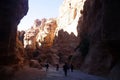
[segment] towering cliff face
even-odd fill
[[[79,31],[79,27],[77,27],[79,19],[82,16],[80,12],[82,12],[84,3],[85,0],[76,0],[78,1],[70,0],[64,0],[64,1],[60,8],[60,12],[58,17],[56,18],[58,19],[52,19],[46,20],[48,19],[38,20],[40,19],[35,20],[35,24],[32,27],[32,28],[26,31],[24,39],[24,47],[29,48],[31,47],[33,49],[32,53],[35,49],[39,49],[42,54],[43,52],[45,56],[46,53],[51,53],[49,54],[53,56],[56,55],[60,60],[60,62],[68,61],[69,56],[70,56],[76,53],[75,50],[75,49],[78,45],[80,40],[79,39],[79,35],[78,37]],[[62,55],[62,58],[59,56]],[[30,54],[30,52],[27,53]],[[36,32],[37,31],[39,32]]]
[[[54,22],[48,24],[47,25],[45,20],[43,20],[44,24],[38,20],[36,20],[37,25],[36,23],[33,27],[33,29],[37,26],[42,24],[42,27],[40,28],[40,32],[38,36],[36,34],[34,38],[33,36],[29,39],[33,39],[37,37],[37,42],[40,47],[42,44],[42,49],[39,50],[44,53],[46,53],[39,56],[44,58],[45,59],[50,58],[47,60],[49,61],[53,60],[53,55],[57,56],[53,53],[56,53],[59,59],[59,61],[63,60],[65,62],[69,55],[70,56],[74,54],[77,49],[79,49],[78,52],[79,56],[76,57],[78,62],[80,62],[80,67],[82,71],[92,74],[99,75],[106,75],[110,74],[113,78],[113,80],[116,79],[120,79],[118,78],[117,78],[120,71],[119,66],[120,68],[120,61],[119,56],[120,58],[119,51],[120,44],[119,42],[120,36],[118,35],[120,31],[119,26],[120,26],[119,19],[120,19],[119,14],[120,14],[117,10],[120,8],[119,1],[115,0],[86,0],[64,0],[64,1],[60,9],[60,14],[58,18],[57,23],[58,27],[51,30],[51,26]],[[83,10],[82,9],[84,2],[85,1],[85,4]],[[53,34],[56,34],[55,39]],[[78,48],[75,47],[79,44]],[[51,43],[53,43],[52,47]],[[34,33],[34,32],[35,31],[31,32]],[[82,59],[81,60],[81,61],[78,60]],[[80,36],[77,35],[79,34]],[[54,43],[53,41],[54,38]],[[46,57],[47,54],[47,58]]]
[[[81,34],[80,32],[81,44],[83,39],[84,42],[87,38],[89,45],[85,45],[89,48],[86,49],[87,51],[83,65],[81,66],[81,70],[82,70],[89,73],[93,74],[102,75],[108,75],[110,72],[111,71],[117,75],[114,75],[113,80],[118,80],[118,78],[116,78],[120,71],[120,69],[118,69],[120,62],[120,57],[119,52],[120,44],[119,39],[120,41],[120,36],[118,35],[120,32],[120,27],[119,29],[120,23],[120,12],[118,12],[116,11],[120,8],[120,4],[119,1],[115,0],[116,1],[108,0],[86,0],[84,7],[83,14],[83,21],[82,26],[79,26],[81,30],[80,29]],[[81,47],[81,46],[82,45],[78,46]]]
[[[60,6],[59,15],[57,19],[57,22],[58,26],[56,30],[56,36],[54,42],[54,44],[53,49],[54,47],[57,51],[58,57],[61,53],[62,57],[61,59],[63,62],[68,60],[69,56],[73,55],[77,52],[75,52],[75,48],[78,46],[79,42],[79,35],[78,37],[79,32],[79,28],[77,27],[78,23],[80,17],[82,16],[80,12],[83,10],[84,1],[86,0],[64,0],[62,5]]]
[[[8,65],[13,65],[18,63],[19,61],[17,60],[15,52],[16,52],[15,47],[16,49],[16,40],[17,26],[20,21],[21,18],[25,15],[26,15],[28,8],[28,1],[26,0],[15,0],[17,1],[13,0],[15,1],[6,0],[8,1],[2,0],[0,2],[0,11],[1,9],[0,14],[0,74],[2,78],[0,78],[0,79],[5,80],[6,77],[7,79],[6,75],[10,75],[12,73],[11,68],[9,71],[10,66]],[[8,69],[8,73],[7,71]]]
[[[85,0],[64,0],[62,5],[60,6],[58,20],[58,30],[64,29],[62,30],[65,31],[69,34],[73,33],[75,36],[78,36],[78,32],[77,27],[79,18],[83,15],[80,13],[83,9],[83,7]]]
[[[54,20],[52,21],[50,20],[46,21],[45,19],[41,21],[37,20],[34,22],[36,23],[31,29],[34,31],[27,31],[29,32],[31,36],[27,35],[26,37],[25,35],[25,40],[29,40],[27,45],[31,45],[31,42],[33,42],[32,46],[34,47],[38,46],[36,45],[36,41],[40,47],[42,44],[42,49],[40,49],[41,52],[48,53],[44,55],[40,55],[40,57],[42,57],[46,60],[53,62],[55,61],[54,57],[56,57],[56,61],[59,57],[59,61],[61,61],[61,56],[64,56],[63,60],[67,59],[68,55],[75,53],[74,50],[80,40],[80,45],[76,48],[78,49],[79,48],[80,53],[83,57],[83,61],[80,67],[82,71],[93,74],[100,75],[107,75],[109,74],[112,79],[115,80],[119,80],[120,68],[120,57],[119,52],[120,44],[119,39],[120,41],[120,36],[118,35],[120,32],[120,27],[119,29],[120,23],[120,16],[118,11],[120,8],[120,2],[117,0],[86,0],[84,7],[84,9],[82,12],[82,6],[84,2],[84,0],[64,0],[63,4],[60,10],[60,15],[58,18],[57,24]],[[28,1],[26,0],[18,0],[10,1],[1,0],[0,3],[0,56],[0,79],[3,80],[10,80],[10,78],[13,74],[15,70],[13,69],[17,69],[17,65],[22,64],[24,60],[23,58],[24,54],[24,51],[22,45],[16,37],[17,26],[23,16],[26,15],[28,8]],[[78,33],[76,32],[80,32],[80,38],[77,37]],[[58,53],[58,57],[53,53]],[[81,17],[81,13],[83,13],[82,20]],[[39,24],[42,27],[38,28]],[[56,27],[58,23],[58,27],[56,30]],[[56,33],[56,37],[54,38],[54,37]],[[50,46],[53,44],[52,48]],[[48,60],[46,57],[47,54]],[[77,27],[78,24],[78,29]],[[53,40],[54,39],[54,43]]]

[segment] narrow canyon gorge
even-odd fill
[[[0,15],[0,80],[13,80],[14,75],[20,70],[23,69],[26,65],[31,67],[34,68],[42,69],[45,63],[49,63],[50,65],[54,66],[59,63],[61,66],[66,62],[69,64],[74,64],[75,69],[76,69],[88,74],[93,75],[99,76],[107,78],[111,80],[119,80],[120,68],[120,50],[119,52],[120,44],[120,35],[119,37],[120,29],[120,14],[119,10],[120,6],[120,1],[116,0],[63,0],[63,2],[60,7],[59,12],[59,14],[57,18],[52,18],[46,19],[48,18],[38,19],[34,20],[34,24],[29,29],[25,31],[19,31],[17,30],[17,26],[20,22],[21,19],[26,15],[27,15],[28,9],[29,9],[28,0],[1,0],[0,3],[0,10],[1,8]]]

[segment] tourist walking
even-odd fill
[[[68,66],[68,64],[66,62],[63,66],[63,70],[66,77],[67,76]]]
[[[49,65],[47,62],[45,66],[46,67],[46,71],[48,71]]]
[[[71,72],[73,72],[74,66],[73,68],[73,64],[70,65]]]
[[[59,69],[59,64],[56,64],[56,71],[60,70]]]

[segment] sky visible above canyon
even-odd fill
[[[20,30],[26,30],[30,28],[33,24],[35,19],[50,18],[54,18],[58,16],[59,14],[59,8],[63,1],[64,0],[29,0],[29,9],[27,14],[21,21],[18,26],[18,30],[22,31]]]

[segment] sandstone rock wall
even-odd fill
[[[18,38],[22,43],[24,46],[24,37],[25,31],[17,31],[18,37]]]
[[[39,45],[41,42],[42,47],[51,47],[53,45],[53,41],[55,36],[55,31],[57,27],[56,19],[52,19],[52,18],[48,20],[47,20],[42,31],[41,30],[37,36],[37,41]],[[41,39],[41,37],[42,37],[42,38]]]
[[[43,19],[40,21],[39,19],[39,24],[37,21],[36,23],[36,19],[34,25],[29,29],[25,32],[24,37],[24,46],[26,49],[27,46],[31,47],[30,46],[34,49],[36,49],[36,45],[38,45],[38,47],[48,47],[46,46],[51,47],[52,46],[54,37],[55,35],[55,31],[57,26],[56,21],[56,19]]]
[[[77,27],[79,18],[83,15],[80,13],[83,9],[84,1],[86,0],[64,0],[62,5],[60,6],[58,19],[57,24],[58,22],[58,30],[64,29],[62,30],[65,31],[70,34],[73,33],[74,33],[75,36],[78,36],[78,32]]]
[[[60,7],[59,11],[59,15],[57,19],[57,22],[58,26],[56,30],[56,36],[54,40],[54,43],[53,48],[57,50],[56,54],[59,56],[59,54],[62,54],[62,59],[61,57],[62,62],[68,61],[69,56],[76,54],[75,49],[78,45],[80,41],[79,38],[79,27],[77,27],[79,20],[80,17],[81,19],[82,15],[80,12],[83,10],[84,1],[86,0],[64,0],[62,5]]]
[[[80,31],[80,37],[83,41],[84,40],[87,38],[89,42],[89,45],[86,46],[90,47],[86,50],[88,50],[88,52],[83,63],[81,67],[81,71],[82,70],[88,73],[99,75],[108,75],[113,68],[118,65],[119,67],[120,61],[120,57],[119,52],[120,44],[119,39],[120,41],[120,36],[118,35],[120,31],[120,27],[119,29],[120,23],[120,12],[117,12],[117,11],[120,7],[120,2],[116,0],[115,1],[111,0],[86,0],[84,7],[83,14],[83,21],[82,26],[79,26],[81,30]],[[116,68],[118,69],[113,69],[116,70],[112,72],[117,72],[117,74],[116,75],[119,73],[120,69]],[[116,79],[114,74],[114,76],[113,80],[119,80],[118,78]]]
[[[0,79],[5,80],[5,78],[9,78],[11,75],[13,68],[10,68],[10,64],[11,66],[18,63],[19,61],[17,63],[15,51],[16,47],[16,40],[17,26],[19,23],[21,18],[25,15],[26,15],[28,8],[28,0],[11,0],[13,1],[9,0],[1,0],[0,3],[0,73],[1,77],[0,75],[1,78]],[[10,76],[8,77],[5,76]]]
[[[84,3],[85,0],[76,0],[78,1],[70,0],[64,0],[63,3],[60,8],[59,16],[55,20],[51,19],[47,20],[43,19],[42,21],[36,20],[35,19],[35,23],[32,28],[26,31],[24,39],[24,46],[26,47],[28,45],[30,49],[30,45],[35,51],[36,46],[36,44],[41,51],[39,51],[45,55],[47,53],[50,53],[50,55],[54,55],[53,54],[57,55],[58,59],[59,54],[62,54],[63,56],[61,60],[63,60],[63,62],[68,60],[68,57],[75,54],[75,49],[78,45],[80,40],[79,39],[79,27],[77,27],[79,20],[82,16],[83,15],[79,12],[82,12]],[[39,29],[37,33],[36,34],[36,29]],[[47,52],[45,51],[43,51],[47,49]]]
[[[38,59],[36,60],[40,61],[41,64],[47,62],[45,61],[50,61],[51,65],[52,64],[54,63],[55,65],[56,59],[55,54],[52,54],[55,52],[51,50],[51,48],[53,45],[53,43],[55,35],[55,31],[57,27],[56,19],[55,18],[45,19],[45,18],[41,20],[37,19],[35,21],[34,25],[29,29],[25,32],[24,39],[24,46],[26,50],[26,52],[30,60],[33,59]],[[35,52],[39,52],[37,54],[37,56],[33,56],[37,53]]]

